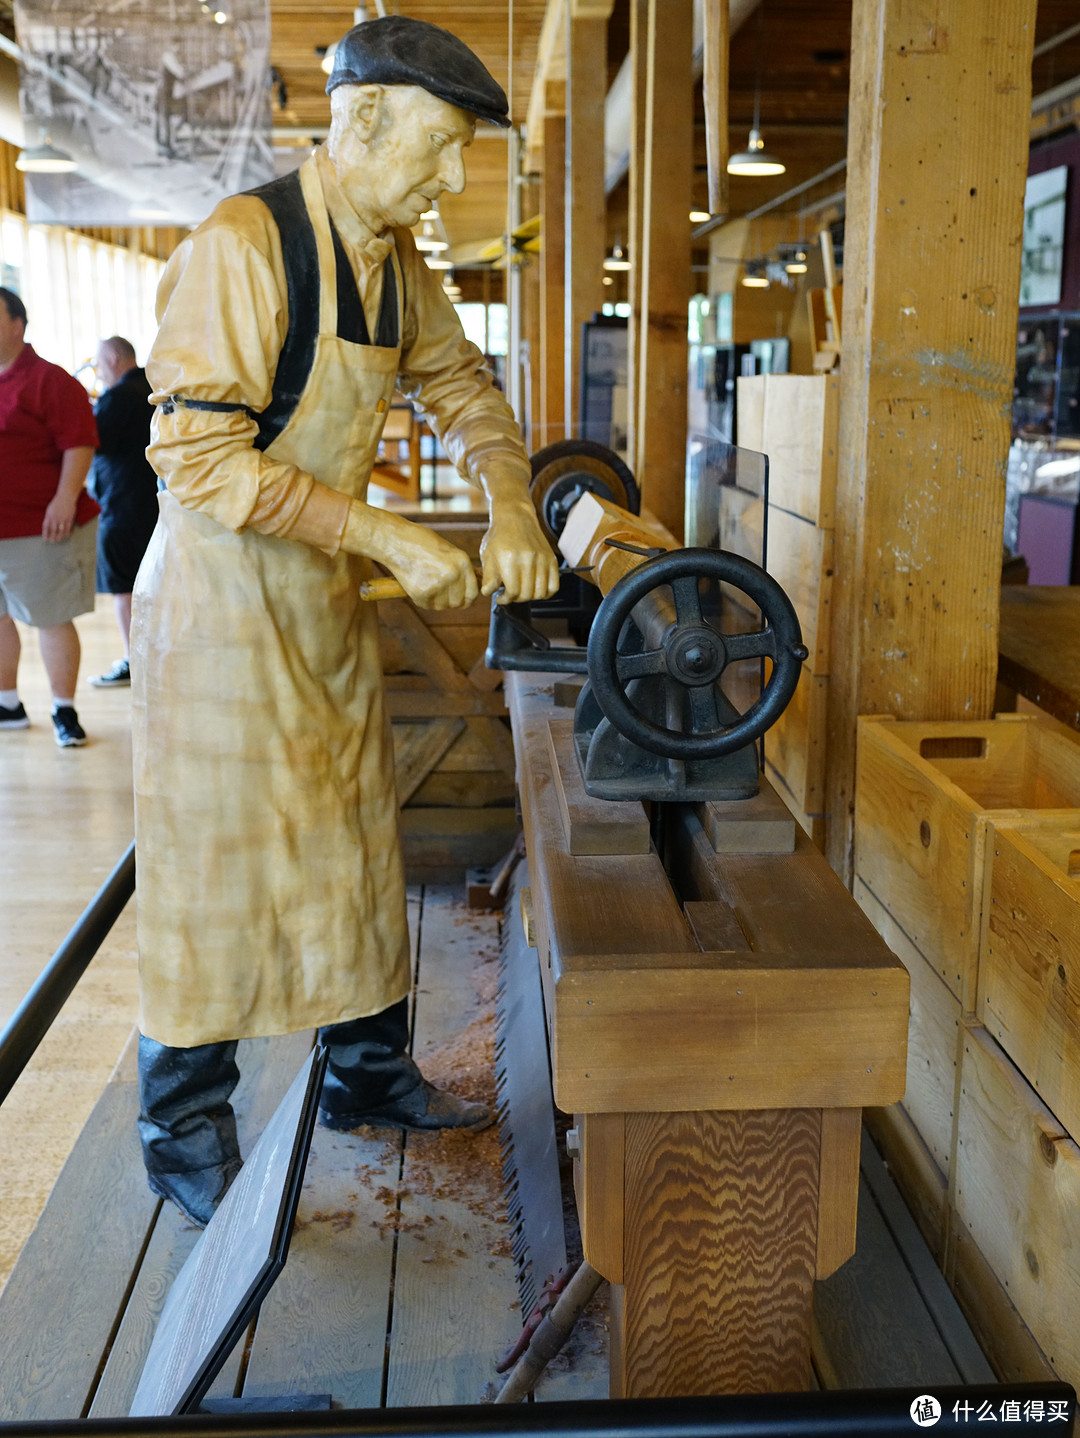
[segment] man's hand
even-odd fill
[[[42,535],[47,542],[54,542],[66,539],[72,531],[76,509],[77,495],[73,497],[62,491],[56,494],[46,509],[42,526]]]
[[[477,582],[470,559],[462,550],[421,525],[354,500],[351,505],[341,547],[351,553],[368,556],[389,569],[411,600],[419,606],[436,610],[467,606],[478,596]]]
[[[491,509],[491,522],[480,548],[483,571],[482,593],[488,597],[501,587],[505,590],[498,603],[506,603],[544,599],[552,596],[559,588],[558,563],[541,530],[531,501],[526,497],[524,502],[493,502]]]
[[[87,476],[94,453],[93,447],[79,446],[63,451],[59,481],[56,492],[46,510],[42,526],[42,535],[47,542],[55,542],[65,539],[70,535],[74,524],[77,502]]]

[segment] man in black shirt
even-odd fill
[[[97,592],[112,593],[125,656],[105,673],[90,678],[91,685],[98,687],[122,687],[130,684],[129,643],[132,593],[135,577],[158,517],[157,478],[145,456],[153,410],[149,402],[150,387],[143,369],[136,365],[135,350],[127,340],[115,335],[101,342],[94,363],[97,374],[106,387],[94,406],[100,442],[90,474],[90,490],[101,506],[97,558]]]

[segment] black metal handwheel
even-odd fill
[[[568,512],[584,492],[591,492],[636,515],[640,508],[640,493],[632,473],[615,452],[600,443],[584,439],[564,439],[545,446],[531,457],[532,475],[530,493],[547,541],[554,546],[565,525]]]
[[[778,719],[795,691],[806,654],[795,609],[779,584],[757,565],[728,551],[684,548],[648,560],[624,578],[605,597],[594,620],[588,643],[588,670],[592,693],[604,715],[620,733],[643,749],[668,759],[702,760],[730,753],[751,743]],[[761,611],[765,627],[750,633],[724,634],[708,621],[703,612],[699,583],[702,578],[722,582],[744,591]],[[733,724],[721,720],[716,685],[725,668],[735,661],[766,657],[772,661],[773,671],[760,698]],[[617,644],[633,608],[659,586],[671,586],[675,616],[658,645],[639,653],[621,653]],[[635,679],[659,678],[685,689],[689,721],[688,729],[673,729],[654,723],[637,709],[626,691]]]

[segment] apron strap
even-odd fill
[[[330,226],[334,250],[337,294],[337,336],[345,341],[366,345],[372,343],[356,280],[338,232],[331,219]],[[374,342],[377,347],[397,349],[400,345],[400,327],[397,294],[396,273],[389,253],[383,265],[383,286]]]
[[[298,170],[247,193],[267,205],[279,229],[286,280],[288,311],[288,330],[277,364],[270,403],[257,415],[258,433],[253,443],[256,450],[265,451],[281,433],[289,422],[307,382],[315,358],[319,314],[318,305],[311,302],[310,281],[319,271],[316,237],[302,191],[300,174]]]

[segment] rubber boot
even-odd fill
[[[320,1104],[320,1119],[326,1127],[345,1132],[365,1124],[414,1131],[432,1131],[445,1128],[479,1131],[492,1123],[493,1115],[486,1105],[470,1102],[427,1082],[408,1053],[408,1002],[404,999],[378,1014],[322,1028],[318,1036],[329,1051]]]
[[[235,1042],[216,1043],[186,1048],[170,1047],[140,1035],[138,1054],[140,1109],[138,1125],[149,1186],[159,1196],[172,1200],[190,1222],[205,1227],[241,1167],[234,1112],[228,1100],[239,1078]]]

